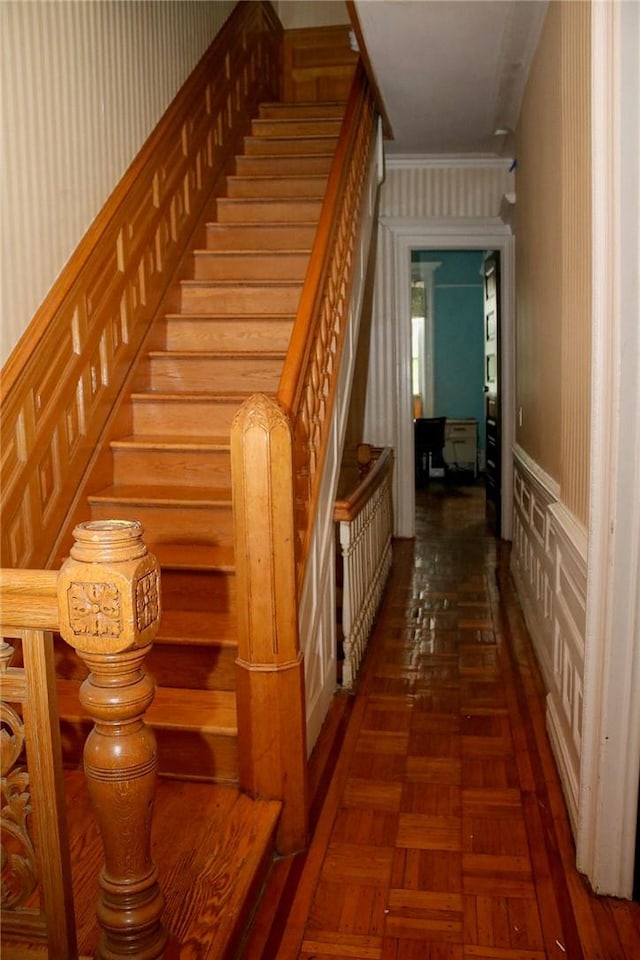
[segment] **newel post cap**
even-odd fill
[[[139,521],[119,520],[99,520],[81,523],[73,530],[74,544],[58,575],[57,586],[61,636],[80,653],[115,653],[146,646],[152,641],[158,630],[161,612],[159,564],[142,540],[143,528]]]

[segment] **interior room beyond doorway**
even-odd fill
[[[484,369],[483,266],[485,252],[481,250],[416,250],[411,251],[412,395],[414,420],[416,481],[418,485],[430,476],[457,475],[458,479],[476,479],[485,467]]]

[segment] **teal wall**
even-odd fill
[[[484,343],[483,320],[483,283],[481,274],[484,251],[429,251],[413,251],[411,259],[415,262],[439,262],[443,264],[434,272],[434,415],[455,418],[474,418],[478,421],[480,450],[485,450],[484,409]]]

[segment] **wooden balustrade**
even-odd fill
[[[339,536],[342,555],[342,573],[343,687],[349,689],[353,686],[380,602],[392,560],[392,477],[394,458],[391,448],[373,450],[374,458],[365,472],[360,472],[356,481],[349,484],[352,475],[349,471],[346,476],[348,491],[341,492],[334,506],[334,518],[339,524]]]
[[[348,102],[276,400],[257,394],[247,400],[239,410],[232,425],[232,474],[237,591],[245,600],[246,611],[239,621],[237,675],[239,731],[240,783],[251,795],[284,801],[278,836],[278,849],[285,854],[304,846],[307,831],[306,774],[306,712],[303,663],[298,628],[298,603],[304,576],[306,552],[318,497],[345,332],[348,327],[354,254],[359,233],[375,129],[375,112],[363,70],[357,70]]]
[[[119,393],[154,320],[161,308],[208,202],[222,189],[225,176],[261,99],[276,99],[280,78],[280,42],[282,29],[269,2],[253,0],[237,6],[158,124],[91,225],[2,371],[1,428],[3,447],[0,541],[1,565],[15,568],[46,567],[68,551],[56,539],[74,524],[67,520],[79,498],[79,486],[95,463]]]
[[[59,572],[0,570],[3,636],[20,638],[24,668],[10,667],[13,651],[7,642],[0,654],[2,674],[2,924],[4,937],[47,942],[50,956],[60,960],[77,958],[57,718],[51,630],[59,630],[92,671],[81,689],[81,702],[96,724],[85,745],[85,771],[104,845],[105,860],[101,875],[97,916],[103,933],[95,955],[100,960],[134,957],[138,960],[154,960],[164,956],[168,935],[161,922],[163,899],[149,849],[157,766],[155,737],[142,718],[153,697],[153,683],[141,668],[158,628],[160,617],[159,566],[142,541],[142,526],[134,521],[96,521],[75,528],[72,553]]]
[[[302,583],[308,542],[315,512],[323,467],[344,336],[348,323],[354,252],[361,225],[363,195],[374,136],[376,113],[365,73],[360,63],[356,71],[330,176],[296,318],[277,396],[278,401],[287,412],[292,424],[294,443],[293,467],[296,511],[296,551],[298,588]]]

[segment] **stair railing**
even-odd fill
[[[262,395],[251,396],[238,411],[232,427],[231,450],[237,588],[244,600],[239,618],[237,677],[240,784],[251,794],[284,802],[277,841],[279,851],[287,854],[305,846],[308,812],[306,777],[307,761],[304,665],[299,636],[299,606],[310,539],[319,498],[344,338],[348,326],[355,253],[360,232],[376,124],[375,108],[364,70],[358,65],[344,118],[276,400]]]
[[[160,918],[164,903],[150,851],[151,817],[155,793],[158,761],[154,734],[142,719],[154,696],[153,682],[141,667],[158,629],[160,617],[160,585],[158,561],[146,551],[139,522],[114,520],[89,522],[76,526],[71,554],[59,571],[5,569],[0,571],[0,624],[4,640],[0,652],[2,740],[2,929],[5,942],[18,940],[47,944],[48,955],[59,960],[76,960],[77,952],[57,710],[52,631],[59,631],[91,670],[80,691],[81,704],[95,724],[85,743],[84,768],[104,847],[104,864],[100,874],[97,915],[102,934],[95,956],[101,960],[123,957],[153,960],[164,956],[168,937]],[[21,654],[22,666],[10,666]],[[6,638],[17,638],[15,646]]]
[[[392,481],[394,457],[391,448],[373,450],[374,456],[369,468],[334,504],[334,517],[338,524],[342,561],[342,605],[343,663],[342,684],[344,689],[352,689],[380,602],[392,560],[393,511],[392,506]]]

